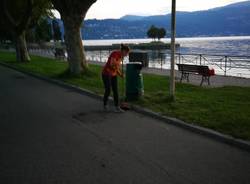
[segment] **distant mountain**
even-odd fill
[[[142,20],[146,17],[144,16],[130,15],[126,15],[122,17],[121,16],[120,20],[131,21],[135,21]]]
[[[236,3],[226,6],[203,11],[189,12],[177,12],[176,16],[177,22],[177,36],[180,37],[208,36],[215,36],[250,35],[250,1],[243,1],[245,2]],[[119,19],[107,19],[101,20],[93,19],[84,21],[84,29],[82,29],[82,34],[85,39],[120,39],[143,38],[147,38],[146,33],[149,27],[153,25],[166,28],[168,30],[170,30],[171,17],[170,13],[165,15],[147,16],[148,17],[132,15],[128,15],[124,16]]]

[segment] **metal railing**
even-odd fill
[[[246,77],[250,78],[250,56],[238,56],[220,55],[198,54],[192,54],[176,53],[176,63],[184,64],[207,65],[215,69],[216,74],[225,75],[225,76],[230,75],[241,77]],[[154,51],[148,51],[149,57],[149,67],[163,69],[170,69],[170,53],[164,50]],[[112,50],[99,50],[97,51],[86,51],[86,56],[87,60],[91,61],[100,62],[106,62],[108,57]],[[54,51],[51,49],[30,49],[30,52],[36,54],[41,55],[45,55],[50,57],[54,57]],[[125,58],[124,64],[128,62],[128,58]]]
[[[240,77],[250,77],[250,56],[238,56],[220,55],[198,54],[190,54],[176,53],[176,63],[183,64],[207,65],[212,68],[216,69],[218,75],[219,74],[227,76],[228,74]],[[163,52],[160,52],[156,53],[149,53],[150,57],[150,67],[163,69],[169,69],[170,67],[170,54],[168,53]]]
[[[198,54],[185,54],[177,53],[176,57],[176,61],[179,63],[187,63],[199,65],[207,65],[213,67],[222,71],[225,76],[226,76],[229,71],[234,70],[239,73],[236,73],[241,76],[242,75],[241,71],[245,71],[250,74],[250,56],[238,56],[218,55]]]

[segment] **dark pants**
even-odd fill
[[[102,79],[104,84],[105,90],[105,91],[103,99],[104,104],[106,107],[108,100],[109,95],[110,97],[111,87],[112,89],[114,98],[114,102],[115,106],[118,106],[119,102],[118,87],[117,76],[112,77],[108,75],[102,75]]]

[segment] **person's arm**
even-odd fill
[[[111,61],[110,65],[113,71],[117,72],[118,76],[122,77],[123,78],[124,77],[123,74],[120,69],[120,59],[112,58],[111,57]]]
[[[121,68],[118,68],[117,73],[122,79],[124,76],[120,69]]]

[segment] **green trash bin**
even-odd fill
[[[143,77],[141,73],[142,66],[141,62],[134,62],[130,63],[127,63],[126,66],[126,99],[127,101],[131,101],[138,100],[140,96],[141,96],[144,94]]]

